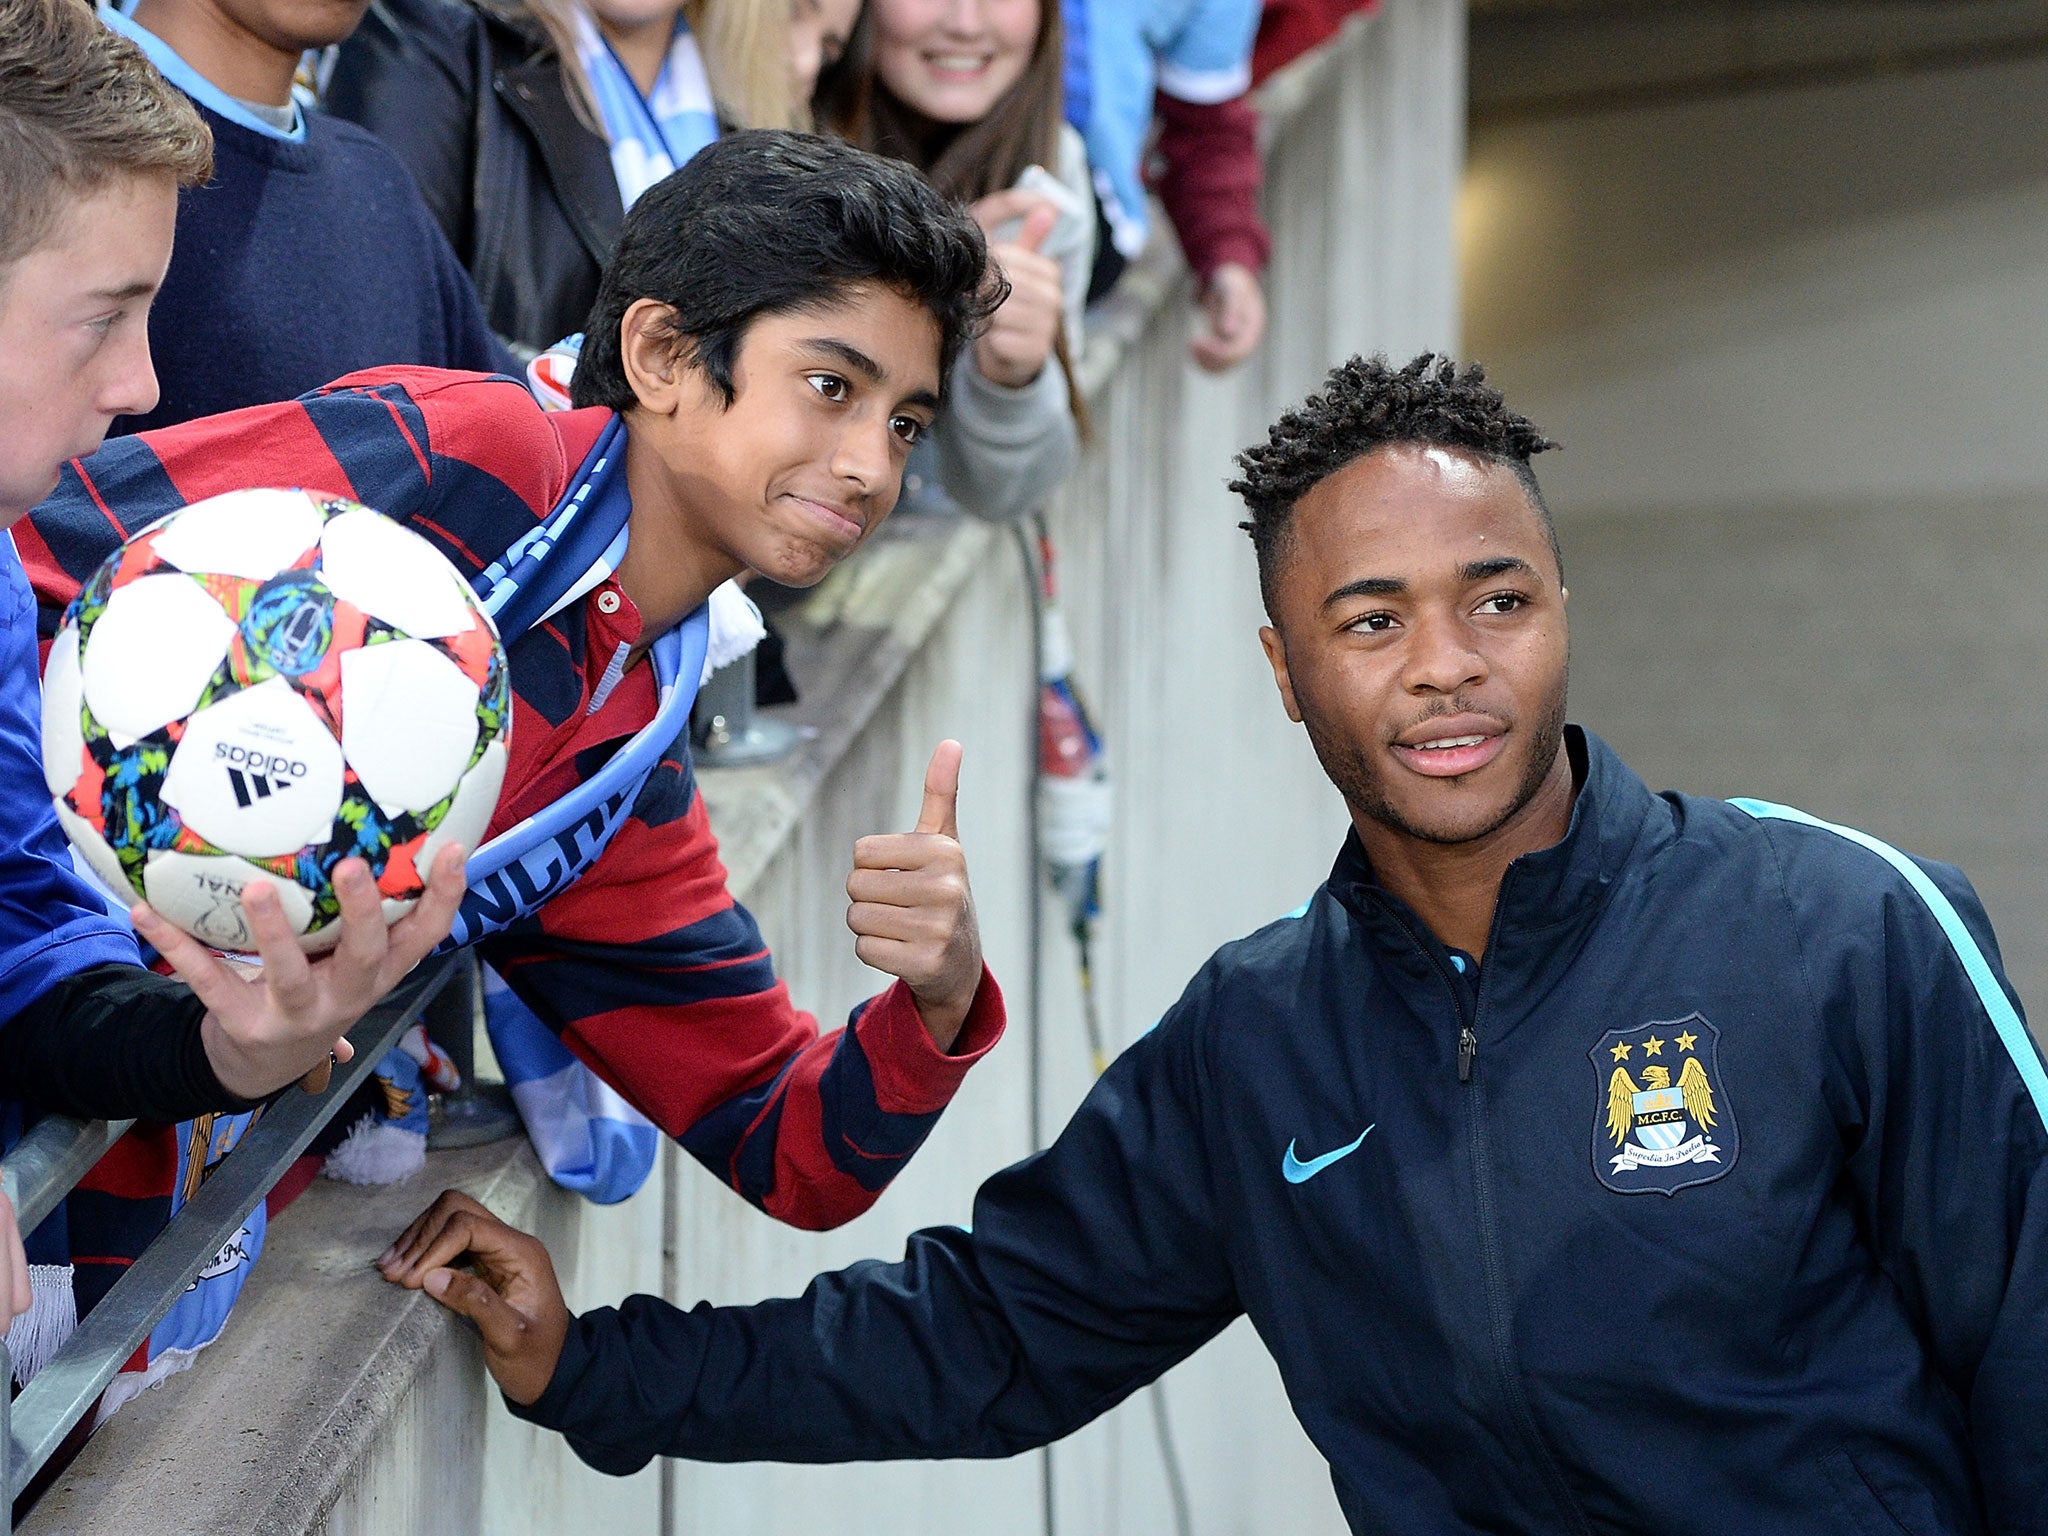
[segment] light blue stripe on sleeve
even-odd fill
[[[2048,1128],[2048,1074],[2020,1016],[1993,973],[1990,964],[1953,905],[1919,866],[1899,850],[1858,830],[1827,822],[1793,808],[1753,799],[1737,798],[1729,803],[1755,818],[1784,820],[1829,831],[1872,851],[1900,873],[1931,910],[1964,968],[2044,1123]]]

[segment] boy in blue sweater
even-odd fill
[[[399,159],[368,131],[301,106],[292,87],[302,53],[337,43],[354,31],[368,0],[139,0],[130,13],[102,10],[106,24],[138,44],[167,79],[191,99],[214,138],[213,178],[179,195],[176,252],[149,320],[162,397],[152,410],[123,415],[114,432],[136,432],[254,405],[289,400],[363,367],[409,364],[498,372],[515,370],[511,357],[489,328],[470,283]]]

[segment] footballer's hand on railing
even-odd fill
[[[223,1088],[240,1099],[253,1101],[298,1081],[311,1093],[324,1090],[332,1061],[347,1061],[353,1054],[344,1034],[447,936],[464,891],[465,849],[452,844],[440,849],[414,910],[386,927],[380,893],[365,861],[351,858],[336,865],[333,880],[341,911],[341,939],[330,955],[311,960],[298,946],[275,889],[266,881],[253,881],[243,890],[242,905],[263,963],[260,971],[244,974],[141,903],[130,912],[137,931],[159,951],[208,1008],[201,1033],[209,1063]]]
[[[29,1271],[22,1240],[11,1204],[4,1191],[0,1191],[0,1333],[4,1333],[9,1322],[29,1310],[32,1300]],[[7,1390],[8,1384],[0,1381],[0,1390]]]
[[[458,1191],[445,1191],[376,1261],[386,1280],[413,1289],[422,1289],[443,1305],[475,1322],[483,1339],[486,1366],[508,1399],[523,1405],[533,1404],[546,1390],[560,1358],[571,1319],[545,1245],[503,1222],[476,1200]],[[451,1267],[466,1259],[470,1273]]]
[[[974,1001],[982,976],[982,952],[964,853],[958,837],[957,805],[962,749],[957,741],[941,742],[928,767],[919,822],[911,833],[865,837],[855,844],[854,868],[848,879],[848,926],[856,936],[856,953],[863,962],[902,980],[910,988],[923,1023],[940,1051],[950,1050]]]

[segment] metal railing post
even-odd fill
[[[9,1536],[12,1530],[12,1497],[4,1491],[12,1487],[10,1470],[15,1457],[11,1427],[12,1367],[11,1358],[4,1336],[0,1336],[0,1536]]]
[[[14,1206],[17,1223],[24,1237],[32,1233],[116,1141],[135,1123],[131,1120],[85,1121],[51,1114],[36,1122],[0,1164],[0,1183]]]
[[[759,717],[755,706],[756,656],[751,651],[713,673],[700,689],[692,711],[692,731],[697,763],[711,767],[759,766],[778,760],[794,749],[802,738],[798,729],[783,721]]]

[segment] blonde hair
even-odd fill
[[[208,129],[188,99],[162,77],[134,43],[104,27],[86,0],[0,0],[0,270],[47,239],[69,201],[92,193],[119,176],[164,172],[182,186],[202,185],[212,172],[212,140]]]
[[[684,16],[698,38],[716,101],[737,126],[745,128],[807,128],[807,113],[794,98],[791,76],[788,0],[685,0]]]
[[[788,0],[685,0],[679,10],[696,38],[719,114],[729,125],[744,128],[805,127],[791,85]],[[582,68],[570,20],[570,10],[579,0],[523,0],[524,9],[544,28],[559,59],[568,96],[580,120],[602,136],[602,125],[591,88]]]

